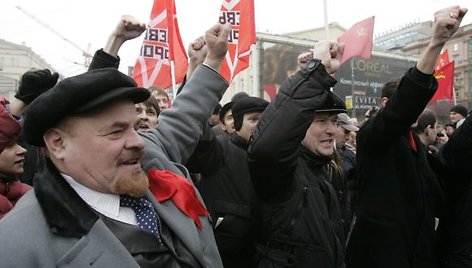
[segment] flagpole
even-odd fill
[[[455,95],[455,90],[454,85],[452,89],[453,96],[453,100],[454,106],[457,105],[456,94]]]
[[[325,39],[327,40],[331,39],[329,37],[329,31],[328,18],[327,1],[328,0],[324,0],[323,2],[324,8],[324,19],[325,35]]]
[[[351,58],[351,65],[350,63],[351,71],[351,97],[352,107],[351,116],[352,118],[356,118],[356,112],[355,103],[356,99],[354,93],[355,95],[354,84],[354,67],[353,69],[354,63],[354,58]]]
[[[172,89],[172,103],[175,100],[177,91],[176,86],[175,69],[175,65],[173,60],[171,60],[170,63],[171,71]]]

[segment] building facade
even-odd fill
[[[54,72],[54,69],[43,59],[38,55],[32,51],[32,49],[26,46],[13,43],[0,39],[0,95],[8,99],[13,97],[18,86],[21,75],[32,68],[41,69],[47,68]]]

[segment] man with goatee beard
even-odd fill
[[[208,218],[208,213],[202,203],[201,198],[188,180],[188,173],[180,164],[188,159],[209,116],[229,85],[218,73],[220,64],[226,54],[229,25],[215,25],[207,31],[205,36],[208,53],[203,64],[197,67],[183,91],[175,101],[173,107],[162,114],[157,128],[139,134],[134,128],[136,117],[135,104],[146,100],[150,94],[146,89],[138,87],[134,81],[114,68],[97,69],[63,80],[31,103],[25,115],[24,128],[24,138],[29,144],[46,147],[48,155],[44,171],[35,178],[35,188],[23,197],[16,206],[0,223],[0,267],[218,267],[222,266]],[[145,25],[138,25],[137,32],[142,31]]]

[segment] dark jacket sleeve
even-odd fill
[[[251,175],[255,189],[260,198],[273,202],[283,201],[288,198],[291,191],[291,184],[297,163],[298,153],[301,143],[313,119],[315,111],[323,104],[327,97],[330,89],[336,82],[326,71],[323,65],[311,60],[307,68],[299,71],[282,84],[274,102],[269,105],[264,112],[253,134],[253,140],[248,152]]]
[[[410,130],[410,126],[414,123],[425,108],[427,104],[436,91],[438,85],[436,80],[432,75],[428,75],[421,72],[415,67],[407,71],[400,81],[396,91],[389,100],[384,108],[380,110],[376,116],[366,122],[359,132],[358,137],[358,146],[362,150],[363,148],[369,150],[369,153],[374,153],[385,152],[388,150],[380,149],[391,145],[394,140],[399,138]]]
[[[472,158],[472,116],[468,116],[464,122],[459,128],[455,130],[453,134],[450,138],[448,142],[444,146],[442,152],[442,158],[444,161],[446,166],[449,170],[453,171],[456,176],[448,179],[458,180],[465,179],[470,178],[470,165]]]
[[[88,70],[91,70],[104,68],[111,67],[118,69],[120,61],[120,57],[116,58],[103,51],[103,49],[101,49],[96,51],[92,59],[92,61],[90,65]]]

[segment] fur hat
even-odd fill
[[[133,79],[114,68],[104,68],[89,71],[85,73],[65,79],[54,86],[53,88],[42,94],[30,104],[25,114],[25,118],[23,126],[24,130],[24,138],[30,145],[40,146],[44,145],[43,135],[47,129],[53,127],[61,120],[66,117],[71,115],[84,113],[98,107],[116,100],[128,98],[135,103],[142,102],[149,98],[150,94],[147,89],[138,87]]]
[[[234,120],[234,126],[236,131],[240,130],[242,126],[244,115],[244,114],[252,112],[263,112],[267,106],[268,106],[269,102],[261,98],[257,97],[246,97],[241,99],[234,104],[232,108],[232,112]]]

